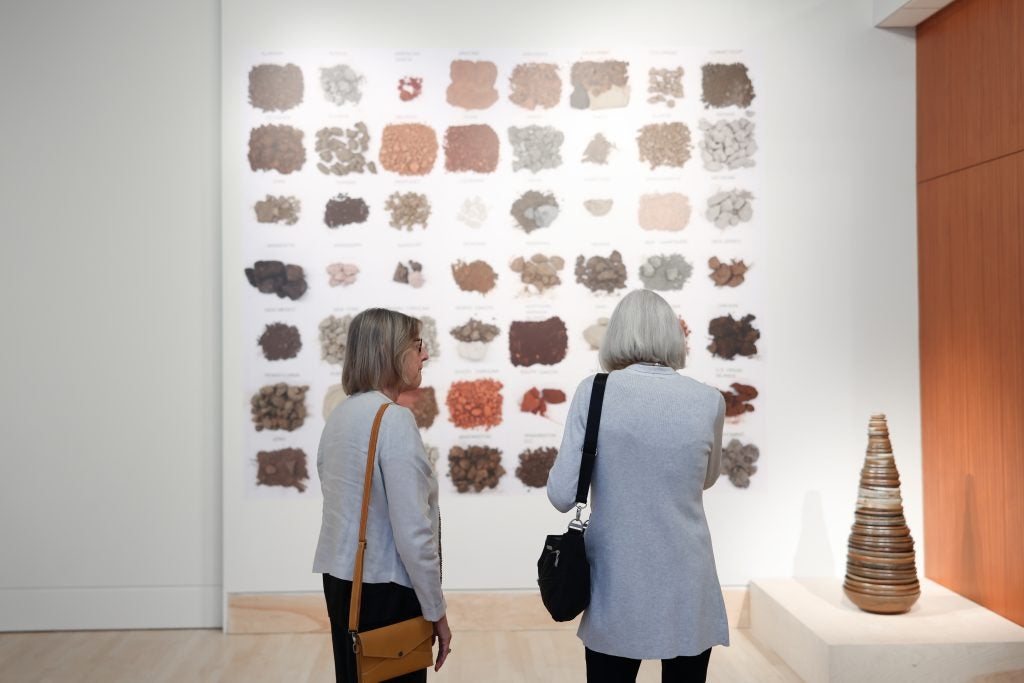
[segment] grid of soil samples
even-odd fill
[[[246,401],[245,456],[247,497],[291,499],[321,495],[314,461],[325,419],[348,399],[340,384],[349,328],[356,313],[375,306],[400,310],[420,319],[425,361],[422,384],[397,399],[421,431],[444,494],[457,496],[536,495],[545,487],[577,385],[599,369],[598,355],[617,302],[632,289],[649,289],[669,301],[685,333],[686,374],[720,391],[726,406],[727,476],[739,492],[758,485],[759,449],[765,438],[765,357],[774,321],[765,317],[767,205],[762,204],[763,87],[757,55],[730,45],[717,49],[675,46],[661,49],[476,49],[297,49],[256,54],[244,65],[237,167],[242,195],[236,215],[244,266],[239,274],[245,343],[241,401]]]

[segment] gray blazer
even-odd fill
[[[596,652],[635,659],[666,659],[699,654],[711,646],[729,644],[728,624],[701,493],[718,479],[725,404],[720,392],[665,367],[635,364],[608,376],[589,501],[593,509],[585,539],[592,577],[590,605],[584,613],[578,634],[586,646]],[[594,376],[580,383],[570,406],[561,447],[547,484],[548,499],[563,513],[574,507],[585,428]]]
[[[437,621],[445,614],[446,606],[442,593],[440,578],[438,486],[412,413],[406,408],[393,404],[385,412],[379,433],[367,527],[367,548],[364,561],[364,582],[373,583],[393,582],[414,589],[426,620]],[[338,579],[351,580],[357,544],[368,445],[373,419],[380,405],[390,400],[381,392],[372,391],[354,395],[342,403],[328,417],[319,445],[317,466],[324,498],[322,525],[313,565],[313,572],[330,574]]]

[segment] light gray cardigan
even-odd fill
[[[728,624],[702,501],[702,491],[718,479],[725,404],[720,392],[665,367],[636,364],[608,376],[589,501],[593,509],[585,539],[591,570],[591,600],[577,633],[590,650],[633,659],[662,659],[696,655],[713,646],[729,644]],[[580,383],[570,406],[561,447],[549,477],[547,492],[552,505],[564,512],[574,508],[585,428],[594,376]]]
[[[426,620],[437,621],[446,611],[440,580],[438,486],[412,413],[406,408],[394,404],[385,411],[379,433],[367,527],[367,548],[364,560],[364,582],[373,583],[393,582],[414,589]],[[367,453],[373,419],[380,405],[390,401],[383,393],[373,391],[354,395],[342,403],[328,417],[319,445],[317,466],[324,498],[322,525],[313,565],[313,572],[330,574],[338,579],[351,580],[357,544]]]

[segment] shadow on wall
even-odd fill
[[[824,517],[821,493],[817,491],[809,491],[805,496],[802,509],[801,528],[795,555],[793,569],[793,577],[835,577],[835,564],[829,543]]]

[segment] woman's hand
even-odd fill
[[[438,642],[438,653],[434,669],[435,672],[439,671],[451,650],[451,645],[452,635],[447,621],[447,617],[445,614],[441,619],[434,623],[434,634]]]

